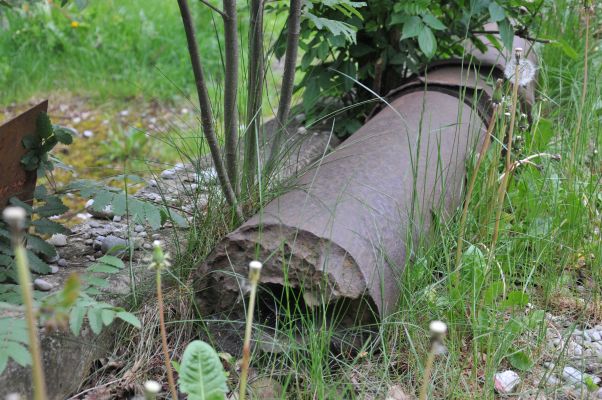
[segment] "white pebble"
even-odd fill
[[[496,373],[494,377],[494,385],[497,392],[501,394],[505,394],[512,393],[517,386],[520,382],[520,378],[517,373],[511,370],[507,370],[502,372]]]
[[[41,291],[50,291],[53,287],[53,285],[46,281],[40,278],[38,278],[34,280],[34,288]]]

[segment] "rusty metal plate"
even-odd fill
[[[21,164],[21,160],[27,151],[22,144],[23,137],[36,133],[36,121],[39,114],[47,111],[48,105],[48,101],[46,100],[11,120],[0,126],[0,209],[3,209],[7,204],[9,199],[14,196],[26,202],[32,202],[34,189],[36,184],[36,171],[26,171]]]

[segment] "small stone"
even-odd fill
[[[157,233],[154,234],[150,237],[154,240],[159,240],[161,239],[161,235]]]
[[[100,226],[100,224],[96,221],[93,220],[89,222],[89,226],[92,228],[99,228]]]
[[[60,258],[58,254],[57,255],[50,257],[43,255],[44,260],[48,263],[50,264],[55,263],[57,263]]]
[[[54,265],[51,265],[50,268],[50,274],[55,274],[59,272],[59,270],[58,266]]]
[[[149,243],[144,243],[143,248],[147,250],[151,250],[153,248],[151,244]]]
[[[598,399],[602,399],[602,388],[598,389],[595,393],[595,398]]]
[[[139,233],[144,231],[145,230],[144,226],[140,225],[136,225],[134,229],[135,232]]]
[[[584,331],[583,333],[583,337],[585,341],[590,342],[592,341],[592,339],[587,331]]]
[[[93,208],[94,201],[95,200],[91,199],[86,203],[85,207],[87,212],[91,214],[93,216],[100,219],[112,219],[114,215],[112,209],[111,205],[106,205],[103,209],[99,211]]]
[[[175,171],[171,170],[164,170],[160,175],[161,178],[165,180],[171,180],[175,179],[177,175]]]
[[[124,109],[126,110],[122,110],[120,113],[121,116],[123,117],[128,116],[130,112],[128,111],[130,110]]]
[[[93,131],[89,130],[84,130],[83,133],[83,137],[86,138],[92,138],[94,135]]]
[[[89,245],[89,246],[93,245],[94,241],[95,240],[89,239],[85,240],[84,243],[85,245]]]
[[[586,374],[585,374],[573,367],[569,366],[565,366],[562,372],[562,376],[564,380],[568,383],[575,385],[580,384],[585,381],[584,380],[584,376],[588,375]]]
[[[550,375],[546,380],[546,385],[549,386],[555,386],[559,385],[560,381],[558,377],[555,375]]]
[[[138,237],[145,238],[148,236],[147,232],[143,231],[139,233],[138,236]]]
[[[86,259],[88,259],[90,261],[94,261],[95,259],[96,258],[92,255],[86,255]]]
[[[152,187],[157,187],[158,185],[157,181],[153,179],[152,179],[148,181],[149,186]]]
[[[39,278],[38,278],[34,280],[34,287],[36,290],[45,291],[49,291],[53,288],[52,284],[51,284],[43,279]]]
[[[58,234],[54,234],[46,241],[50,244],[56,247],[63,247],[67,245],[67,236],[63,234],[57,233]]]
[[[302,135],[306,134],[307,133],[307,129],[304,127],[302,126],[297,129],[297,134]]]
[[[120,222],[122,221],[122,217],[117,215],[116,214],[113,218],[113,222]]]
[[[517,373],[511,370],[507,370],[502,372],[496,373],[494,377],[494,386],[496,391],[501,394],[508,394],[513,392],[520,382],[520,378]]]
[[[66,259],[59,259],[57,263],[59,265],[57,266],[63,267],[63,268],[68,266],[68,263]]]
[[[117,237],[118,236],[109,235],[102,241],[100,249],[104,254],[110,254],[115,255],[123,252],[128,245],[128,242],[124,239]]]
[[[598,342],[602,341],[602,335],[599,331],[595,330],[592,330],[590,335],[592,339],[592,341]]]
[[[559,347],[560,347],[560,346],[562,342],[563,341],[559,338],[556,338],[551,341],[554,346]]]

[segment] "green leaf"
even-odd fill
[[[101,318],[104,325],[106,326],[110,325],[113,321],[115,317],[116,313],[114,310],[110,309],[103,309],[101,313]]]
[[[123,269],[125,266],[124,262],[120,259],[116,257],[108,255],[106,255],[96,260],[99,263],[101,263],[109,265],[119,269]]]
[[[182,392],[188,394],[188,400],[220,400],[224,399],[228,389],[226,382],[226,375],[218,355],[212,347],[203,341],[195,340],[188,344],[184,352],[181,363],[178,383]]]
[[[500,32],[500,36],[504,45],[506,49],[512,51],[513,47],[514,34],[514,30],[509,20],[507,18],[497,23]]]
[[[68,211],[68,207],[65,206],[58,196],[49,196],[44,199],[45,203],[44,205],[35,209],[35,213],[40,217],[49,217],[54,216],[61,215],[67,211]]]
[[[50,258],[56,257],[57,253],[55,247],[44,240],[36,236],[27,234],[26,236],[27,244],[27,248],[31,249],[34,253],[42,254]]]
[[[413,16],[408,18],[407,22],[403,25],[402,34],[401,40],[418,36],[419,34],[425,27],[421,19],[417,16]]]
[[[102,326],[103,326],[101,317],[102,309],[99,309],[94,307],[90,307],[87,314],[88,318],[89,324],[94,334],[99,335],[102,330]]]
[[[36,233],[41,234],[47,234],[62,233],[64,234],[69,233],[69,230],[62,225],[53,221],[43,218],[44,219],[39,219],[32,222],[32,225],[35,229]]]
[[[31,355],[26,347],[17,343],[13,342],[5,349],[9,357],[11,358],[20,365],[24,367],[31,364]]]
[[[422,19],[426,25],[427,25],[433,29],[438,30],[447,30],[446,26],[433,15],[431,14],[427,14],[422,17]]]
[[[519,351],[512,354],[508,357],[511,365],[515,368],[522,371],[529,371],[533,366],[533,362],[529,356],[523,351]]]
[[[489,12],[491,19],[492,22],[498,22],[503,20],[506,18],[506,14],[503,8],[498,3],[494,2],[491,2],[489,6]]]
[[[29,249],[26,251],[29,264],[29,268],[34,272],[41,274],[46,274],[50,272],[50,269],[48,265]]]
[[[141,324],[138,318],[133,314],[128,312],[123,311],[119,312],[118,312],[116,316],[120,319],[133,326],[139,329],[141,328]]]
[[[559,47],[563,52],[565,55],[574,60],[578,59],[579,55],[571,45],[561,38],[560,40],[556,40],[551,42],[550,45],[555,47]]]
[[[54,134],[58,142],[68,145],[72,143],[73,141],[73,135],[72,131],[64,127],[59,126],[55,125],[54,128]]]
[[[86,313],[86,309],[79,305],[75,305],[71,310],[69,314],[69,327],[74,336],[78,336],[82,329],[82,326],[84,322],[84,316]]]
[[[48,116],[44,111],[38,115],[36,122],[36,134],[42,139],[46,139],[50,138],[53,132],[53,128],[50,120]]]
[[[435,55],[437,44],[436,39],[430,28],[424,27],[420,32],[418,36],[418,41],[419,47],[426,57],[431,58]]]
[[[529,301],[529,297],[526,293],[519,291],[513,291],[508,294],[507,299],[501,305],[506,308],[511,307],[526,307]]]

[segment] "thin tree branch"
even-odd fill
[[[238,194],[238,154],[237,150],[238,132],[238,125],[237,100],[239,53],[238,44],[237,19],[236,0],[223,0],[224,16],[223,14],[225,41],[225,73],[224,96],[224,124],[226,167],[228,176],[234,190]]]
[[[526,35],[525,35],[520,32],[516,32],[515,35],[529,41],[535,42],[546,43],[552,43],[553,41],[554,40],[536,38]],[[475,30],[470,32],[473,34],[490,34],[499,35],[500,33],[499,31],[495,30]]]
[[[225,9],[224,12],[220,10],[216,7],[207,1],[205,0],[199,0],[200,2],[208,7],[222,16],[223,19],[226,15],[227,11]]]
[[[215,132],[211,107],[196,40],[194,28],[190,11],[187,0],[178,0],[182,20],[185,30],[191,62],[195,80],[201,114],[201,121],[203,132],[208,143],[221,187],[228,203],[234,208],[238,218],[242,221],[243,217],[242,210],[238,204],[236,196],[226,172]]]
[[[245,152],[244,163],[243,184],[246,190],[250,190],[254,183],[257,164],[257,148],[255,139],[259,133],[261,110],[264,69],[263,36],[263,10],[264,4],[263,0],[251,0],[250,14],[249,19],[250,26],[249,51],[248,85],[247,120],[247,129],[245,135]]]
[[[279,105],[277,115],[278,128],[275,134],[272,145],[269,160],[269,165],[273,162],[276,155],[279,152],[283,135],[286,130],[287,121],[289,116],[291,102],[294,85],[295,73],[297,62],[300,28],[302,0],[290,0],[290,6],[287,26],[288,30],[287,35],[287,43],[284,68],[283,79],[281,88]]]

